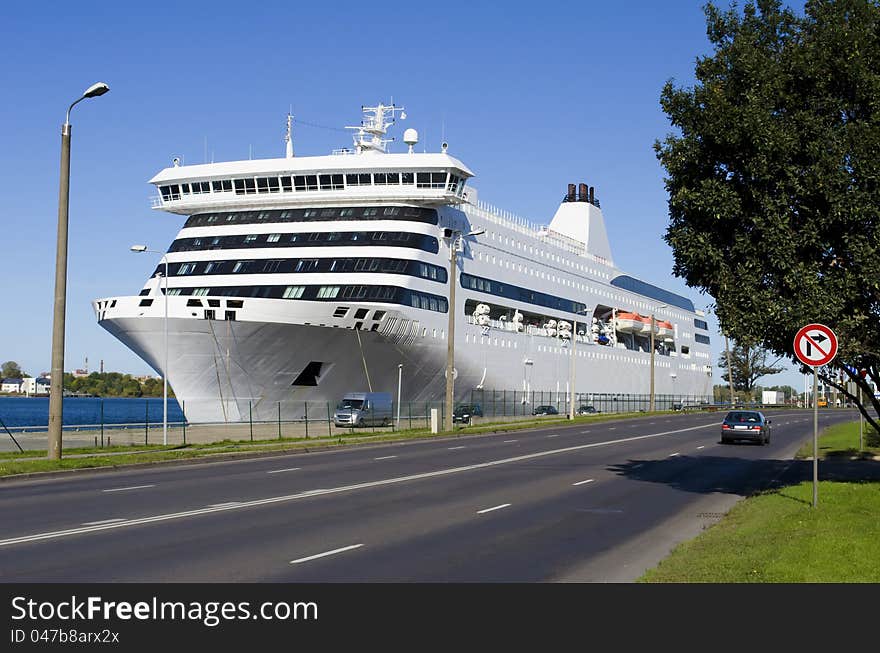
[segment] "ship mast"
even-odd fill
[[[354,144],[358,155],[369,152],[378,153],[386,153],[386,144],[394,140],[393,138],[385,139],[388,128],[395,123],[394,116],[395,112],[400,112],[400,118],[405,120],[406,114],[404,108],[395,106],[392,101],[391,105],[380,104],[375,107],[361,107],[365,117],[361,122],[361,126],[346,126],[346,129],[357,130],[353,136]]]
[[[292,123],[293,117],[291,113],[287,113],[287,120],[285,138],[284,138],[286,145],[286,158],[294,158],[294,154],[292,138]]]

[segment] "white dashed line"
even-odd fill
[[[511,443],[519,441],[515,439],[513,440],[507,440],[503,442],[505,443]]]
[[[466,448],[466,446],[455,446],[457,447],[451,447],[447,449],[449,450],[457,450]]]
[[[274,470],[268,471],[265,473],[269,474],[273,474],[287,472],[300,470],[302,468],[299,467],[295,468],[289,468]]]
[[[290,561],[290,564],[298,564],[324,557],[344,552],[362,547],[364,544],[356,544],[336,549],[322,553],[298,559]]]
[[[585,430],[580,432],[583,434],[586,434],[592,432],[589,430]]]
[[[670,453],[669,457],[673,457],[681,455],[680,454],[680,452],[675,452],[671,454]]]
[[[377,457],[373,459],[376,460],[381,460],[392,459],[398,457],[395,455],[391,455],[389,456]]]
[[[92,526],[106,524],[121,522],[127,520],[124,518],[112,518],[114,519],[109,519],[98,521],[87,522],[80,524],[83,526]]]
[[[154,483],[149,485],[144,485],[134,486],[119,488],[105,489],[101,492],[114,492],[131,490],[138,489],[146,488],[155,487]]]
[[[483,510],[477,511],[477,514],[484,514],[493,511],[505,508],[510,506],[512,504],[506,503],[508,504],[503,504],[489,508]]]
[[[576,486],[577,486],[589,483],[594,482],[594,479],[589,479],[577,482],[576,482],[571,485]]]
[[[547,438],[555,438],[560,436],[557,434],[551,434],[553,435],[548,435]]]
[[[698,446],[697,449],[698,450],[705,448],[705,445],[700,445],[702,446]]]

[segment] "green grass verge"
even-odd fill
[[[862,440],[863,448],[860,453],[859,448],[859,422],[848,422],[834,425],[826,428],[820,434],[818,445],[819,458],[840,456],[872,457],[880,454],[880,435],[868,423],[864,423]],[[796,452],[796,458],[808,458],[813,456],[812,438]]]
[[[836,582],[880,582],[880,519],[880,482],[820,482],[818,488],[819,501],[816,509],[812,507],[812,481],[753,496],[741,501],[719,522],[691,541],[680,544],[655,568],[645,573],[638,582],[661,583]],[[858,452],[859,423],[853,422],[831,426],[819,436],[819,450],[822,457],[845,456]],[[862,455],[869,458],[880,453],[880,444],[876,435],[868,439],[866,430],[865,443],[873,445]],[[812,456],[812,443],[801,449],[798,455]]]

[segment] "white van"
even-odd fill
[[[333,417],[335,426],[340,427],[388,426],[392,423],[392,401],[390,393],[353,392],[345,394],[342,400],[337,406]]]

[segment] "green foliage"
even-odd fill
[[[161,379],[149,378],[142,382],[129,375],[116,372],[100,373],[94,372],[85,377],[75,377],[69,373],[64,374],[64,388],[69,391],[89,394],[106,397],[158,397],[163,395],[163,383]],[[169,385],[169,397],[174,396],[172,390]]]
[[[784,368],[780,366],[768,365],[767,361],[768,351],[762,347],[736,344],[729,351],[733,380],[734,389],[745,391],[749,393],[754,390],[756,381],[763,376],[775,374],[781,372]],[[727,369],[727,354],[722,354],[717,365],[723,370]],[[725,382],[729,382],[729,373],[725,371],[721,377]]]
[[[670,80],[662,90],[661,105],[678,132],[655,144],[656,154],[666,170],[670,221],[665,238],[673,249],[675,274],[715,298],[717,315],[723,332],[741,342],[755,343],[794,361],[793,336],[801,326],[815,321],[830,325],[839,336],[838,370],[845,363],[868,371],[868,378],[880,383],[880,156],[880,4],[866,0],[808,1],[801,17],[774,0],[760,0],[724,12],[711,4],[706,7],[707,33],[715,52],[697,60],[694,88],[677,88]],[[846,372],[848,378],[861,384],[874,409],[864,413],[876,426],[880,405],[857,373]],[[822,379],[844,391],[835,370],[829,370]]]
[[[30,375],[28,375],[22,371],[17,362],[13,361],[7,361],[2,364],[2,371],[0,371],[0,378],[20,379]]]

